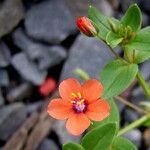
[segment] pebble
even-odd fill
[[[59,150],[58,146],[51,140],[47,138],[45,138],[42,142],[37,150]]]
[[[40,71],[36,64],[30,60],[27,56],[27,55],[22,52],[15,54],[12,58],[11,62],[13,66],[23,78],[30,82],[31,82],[35,85],[41,85],[44,81],[46,77],[47,73],[46,71]]]
[[[76,68],[78,68],[82,69],[88,73],[91,78],[95,78],[99,79],[99,76],[100,72],[106,63],[108,63],[113,57],[111,53],[109,52],[109,48],[102,42],[99,40],[92,38],[87,38],[87,37],[83,35],[79,35],[74,43],[71,48],[69,54],[69,56],[62,70],[60,80],[63,80],[70,77],[74,77],[78,78],[78,76],[73,73]]]
[[[99,0],[95,0],[91,1],[84,0],[80,1],[82,0],[75,0],[69,1],[71,0],[65,0],[66,3],[69,9],[72,14],[72,15],[74,18],[75,19],[80,16],[87,16],[88,14],[88,9],[90,5],[95,6],[98,10],[107,16],[113,16],[114,12],[112,6],[108,1],[104,0],[101,0],[99,3]]]
[[[42,1],[42,2],[38,4],[33,6],[27,13],[25,19],[25,27],[27,31],[28,34],[32,37],[39,40],[45,41],[49,43],[59,43],[64,40],[68,37],[68,35],[73,33],[75,29],[75,24],[73,20],[69,11],[65,5],[63,0],[48,0],[46,1]]]
[[[26,111],[25,106],[21,103],[15,103],[8,105],[4,107],[1,107],[0,110],[1,117],[0,118],[0,140],[5,140],[5,141],[12,135],[25,120],[26,118]]]
[[[11,56],[10,51],[6,44],[4,42],[0,42],[0,67],[7,67],[8,66],[10,62],[10,58]]]
[[[45,43],[45,45],[41,43],[36,41],[36,42],[34,41],[26,35],[22,29],[20,28],[14,32],[13,37],[15,44],[27,54],[30,59],[36,61],[38,65],[39,69],[44,70],[54,66],[58,64],[63,60],[65,59],[67,55],[66,51],[63,47],[59,46],[51,46],[47,44],[47,46]]]
[[[139,148],[141,146],[142,134],[138,129],[134,129],[128,132],[123,135],[124,137],[130,140]]]
[[[4,99],[0,88],[0,105],[1,107],[4,103]]]
[[[0,86],[5,86],[5,87],[9,85],[9,78],[7,70],[3,69],[0,68]]]
[[[22,3],[22,1],[20,0],[5,0],[1,6],[0,13],[0,39],[3,35],[7,34],[13,30],[24,17],[24,9]]]
[[[56,121],[54,125],[53,126],[54,131],[55,131],[58,136],[61,143],[62,144],[68,143],[68,141],[70,141],[78,143],[80,142],[81,136],[74,136],[68,133],[66,129],[66,123],[63,121]]]
[[[16,87],[12,89],[8,92],[6,97],[9,102],[19,101],[23,100],[23,99],[31,94],[33,86],[29,83],[28,82],[24,82],[26,83],[23,83]]]
[[[135,111],[128,108],[126,108],[124,113],[125,121],[127,124],[132,122],[138,119],[139,117],[139,113]]]

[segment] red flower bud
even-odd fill
[[[47,79],[39,88],[39,93],[44,96],[48,96],[50,94],[55,90],[56,86],[56,80],[54,80],[54,79],[50,77],[50,78]]]
[[[78,17],[76,21],[76,24],[79,30],[86,35],[90,37],[95,36],[93,35],[97,34],[97,30],[90,20],[89,18],[82,16],[80,17]]]

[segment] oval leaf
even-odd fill
[[[136,146],[127,139],[120,137],[116,137],[113,142],[112,147],[111,145],[111,150],[137,150]]]
[[[87,150],[108,150],[108,149],[110,146],[112,142],[116,132],[116,124],[114,123],[108,123],[110,124],[106,124],[102,126],[96,128],[92,130],[85,135],[82,140],[82,146]]]
[[[120,60],[116,60],[112,61],[108,64],[105,66],[100,75],[100,78],[104,86],[104,91],[103,98],[105,98],[107,99],[118,95],[124,91],[132,82],[134,79],[136,75],[138,70],[138,66],[135,64],[126,64],[124,63]]]
[[[90,5],[88,12],[88,16],[96,26],[99,30],[99,37],[101,37],[101,39],[105,40],[106,38],[107,33],[111,30],[110,29],[108,22],[108,17],[105,16],[96,9],[95,7],[91,6]]]
[[[141,12],[138,6],[136,5],[138,4],[132,4],[128,9],[123,17],[122,16],[121,23],[125,26],[129,26],[133,29],[132,30],[136,32],[136,31],[140,30],[141,26],[142,18]]]
[[[111,107],[111,109],[109,117],[108,117],[104,120],[100,122],[93,122],[92,127],[93,128],[104,125],[104,124],[111,123],[116,123],[118,129],[119,127],[119,123],[120,121],[119,116],[119,112],[117,107],[113,99],[109,99],[106,101],[108,101]]]
[[[139,31],[133,40],[132,40],[127,44],[123,46],[126,48],[136,50],[142,51],[146,51],[150,52],[150,26],[149,26],[147,27],[146,27]]]
[[[80,145],[75,143],[69,142],[71,143],[64,144],[62,149],[65,150],[86,150]]]

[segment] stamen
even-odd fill
[[[77,95],[75,93],[71,93],[72,96],[76,98],[77,98]]]
[[[81,93],[79,91],[77,94],[80,99],[81,97]]]
[[[71,102],[70,100],[71,104],[75,104],[76,102],[72,100]]]

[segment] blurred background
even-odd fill
[[[113,59],[113,56],[107,51],[108,47],[103,44],[102,42],[95,39],[86,37],[80,34],[75,25],[75,17],[83,15],[87,15],[87,9],[90,4],[94,5],[106,15],[121,18],[123,14],[131,3],[137,3],[141,8],[143,15],[143,27],[149,25],[150,21],[150,0],[67,0],[0,0],[0,84],[0,150],[61,150],[61,144],[71,141],[79,142],[81,137],[74,137],[67,133],[65,127],[65,122],[54,120],[47,115],[46,110],[47,104],[51,98],[58,95],[56,89],[59,82],[68,77],[77,77],[73,72],[75,68],[80,68],[88,72],[92,78],[99,78],[99,72],[109,60]],[[136,144],[137,147],[142,150],[150,150],[150,128],[143,128],[135,129],[124,135]],[[140,101],[147,100],[142,91],[139,87],[136,80],[131,87],[122,94],[126,98],[135,104],[139,105]],[[122,103],[117,102],[121,116],[121,125],[125,125],[140,117],[140,114],[130,109]],[[150,86],[150,60],[140,66],[144,76]],[[121,51],[117,48],[118,53]]]

